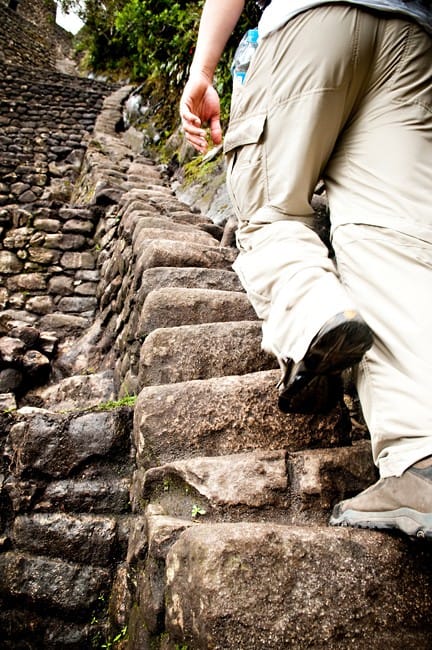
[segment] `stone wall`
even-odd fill
[[[0,334],[6,335],[10,329],[9,323],[17,320],[37,328],[43,333],[49,331],[60,339],[88,327],[96,307],[97,259],[94,235],[100,211],[98,205],[67,207],[72,188],[80,172],[84,154],[104,98],[111,90],[110,86],[90,80],[75,78],[52,71],[5,64],[0,81],[0,278]],[[9,350],[7,367],[0,370],[0,390],[21,390],[25,377],[22,372],[23,351],[13,353]],[[36,351],[44,353],[42,344]]]
[[[53,27],[55,23],[57,8],[56,4],[54,0],[18,0],[18,3],[16,11],[22,17],[38,26],[42,26],[44,25]]]
[[[0,62],[34,66],[44,69],[49,68],[55,68],[55,60],[56,52],[54,35],[56,30],[55,22],[41,22],[26,20],[18,13],[0,4]]]
[[[93,127],[104,97],[110,92],[110,86],[93,80],[74,78],[54,72],[4,64],[0,81],[0,174],[2,181],[0,188],[0,205],[4,206],[11,203],[30,204],[40,199],[44,188],[53,176],[65,176],[65,164],[79,171],[82,155],[86,146],[86,137]]]
[[[104,99],[113,89],[111,85],[56,72],[56,58],[67,50],[66,32],[55,24],[56,5],[52,0],[22,1],[13,10],[6,1],[0,4],[0,60],[2,67],[0,80],[0,392],[12,391],[18,395],[45,380],[50,372],[50,363],[58,343],[70,336],[87,328],[93,318],[97,302],[95,295],[98,278],[97,253],[94,236],[101,209],[98,205],[68,206],[73,185],[79,175],[85,151]]]

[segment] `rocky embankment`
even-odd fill
[[[327,527],[329,512],[334,503],[376,480],[365,432],[341,405],[327,416],[286,416],[277,411],[275,385],[279,375],[275,361],[260,350],[260,325],[231,267],[237,250],[221,245],[222,229],[204,215],[194,212],[175,197],[161,169],[130,145],[130,133],[117,132],[122,106],[130,89],[121,88],[106,100],[86,152],[84,164],[71,201],[59,207],[59,214],[93,215],[95,311],[87,327],[62,333],[57,329],[58,345],[50,360],[50,379],[28,391],[7,392],[0,421],[2,459],[0,557],[0,634],[3,648],[59,649],[118,648],[133,650],[245,650],[383,648],[429,648],[431,635],[431,553],[427,545],[384,534]],[[11,340],[24,325],[6,318],[3,333]],[[49,345],[37,326],[33,326],[38,346]]]

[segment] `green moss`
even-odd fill
[[[131,407],[135,406],[136,401],[138,396],[134,395],[130,396],[129,395],[117,400],[110,400],[106,402],[99,404],[91,409],[97,411],[106,411],[115,409],[124,406]]]
[[[187,186],[197,182],[205,180],[207,178],[212,179],[218,171],[221,164],[221,158],[218,154],[216,157],[210,160],[206,161],[204,157],[200,156],[197,156],[184,165],[184,185]]]

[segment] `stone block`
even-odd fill
[[[49,483],[45,490],[34,505],[34,510],[38,512],[47,511],[53,512],[57,511],[82,513],[107,514],[125,514],[130,510],[129,497],[130,479],[105,479],[90,480],[80,479],[56,481]]]
[[[78,316],[71,314],[66,314],[59,312],[54,312],[41,317],[41,328],[53,330],[63,336],[66,334],[71,334],[76,333],[88,328],[90,325],[89,319],[83,316]]]
[[[151,385],[171,383],[229,375],[238,375],[278,368],[277,360],[260,349],[261,327],[259,322],[244,321],[222,322],[161,328],[155,330],[149,334],[141,348],[139,371],[139,381],[140,387]]]
[[[93,641],[99,634],[101,639],[106,631],[103,624],[94,622],[92,624],[71,622],[60,617],[48,616],[46,611],[37,612],[33,610],[15,606],[9,609],[10,604],[6,598],[4,605],[0,601],[0,633],[2,641],[2,650],[17,650],[17,648],[42,648],[46,650],[87,650],[92,647]]]
[[[147,387],[142,390],[136,402],[134,433],[138,466],[145,468],[189,457],[221,455],[261,449],[286,449],[293,451],[308,448],[339,446],[348,443],[350,426],[345,410],[339,407],[326,416],[310,415],[285,415],[278,410],[276,384],[280,375],[279,371],[268,371],[238,376],[233,376]]]
[[[137,261],[135,272],[135,278],[139,279],[138,285],[139,287],[142,274],[147,269],[155,267],[198,267],[209,268],[230,269],[237,256],[237,252],[233,249],[213,246],[209,247],[190,243],[162,240],[154,240],[142,251]]]
[[[61,257],[60,263],[62,267],[68,270],[87,269],[94,269],[96,264],[95,257],[92,253],[88,252],[65,252]]]
[[[288,467],[290,478],[292,520],[296,523],[300,524],[312,521],[326,523],[330,512],[335,503],[346,498],[353,496],[374,483],[378,479],[377,470],[373,463],[370,442],[366,440],[356,441],[352,446],[330,449],[318,449],[296,452],[288,454]]]
[[[4,337],[0,337],[0,361],[7,364],[16,364],[21,361],[23,355],[25,351],[26,347],[24,342],[18,338],[11,337],[7,336],[2,336]]]
[[[136,255],[139,255],[144,247],[153,240],[176,241],[188,243],[189,242],[196,245],[211,246],[219,246],[219,242],[209,234],[195,228],[179,230],[172,228],[165,229],[162,227],[154,228],[146,227],[148,228],[136,229],[133,236],[133,250]]]
[[[50,294],[60,295],[65,296],[71,295],[74,290],[74,283],[73,278],[64,275],[54,276],[55,277],[50,278],[48,287]]]
[[[12,393],[0,393],[0,412],[5,411],[16,410],[17,406],[16,400],[14,394]]]
[[[40,230],[47,233],[58,233],[61,227],[61,222],[56,219],[46,218],[35,218],[33,226],[36,230]]]
[[[68,612],[89,612],[97,601],[98,597],[106,591],[110,578],[110,572],[107,568],[82,566],[57,560],[33,556],[22,553],[8,552],[0,556],[0,596],[11,598],[43,607]]]
[[[246,295],[240,292],[226,291],[217,290],[172,288],[167,287],[153,291],[146,299],[140,317],[137,333],[138,337],[145,337],[154,329],[185,325],[232,321],[257,320],[257,316]]]
[[[23,375],[21,371],[15,368],[8,368],[0,370],[0,393],[7,393],[16,391],[21,385],[23,379]]]
[[[10,433],[11,454],[16,454],[17,461],[17,471],[38,472],[54,478],[65,478],[79,465],[95,456],[102,458],[116,453],[120,449],[128,449],[130,420],[130,408],[123,407],[112,411],[67,415],[55,414],[41,411],[25,417],[22,421],[13,426]]]
[[[290,499],[286,463],[286,454],[285,450],[267,451],[259,451],[211,457],[201,457],[176,461],[142,472],[138,470],[134,478],[132,490],[132,505],[136,510],[140,510],[140,504],[147,501],[153,505],[158,504],[165,514],[186,519],[204,521],[210,519],[224,519],[228,516],[229,520],[250,518],[258,520],[277,520],[288,521]]]
[[[103,517],[91,514],[82,514],[74,516],[62,513],[47,513],[28,516],[20,516],[15,519],[12,530],[12,537],[17,548],[31,554],[59,558],[64,561],[97,566],[109,566],[114,559],[114,554],[116,538],[116,521],[114,517]]]
[[[233,271],[221,269],[195,268],[189,267],[184,268],[170,267],[157,267],[146,270],[143,274],[141,280],[141,286],[137,295],[137,301],[138,305],[142,305],[148,294],[154,290],[168,287],[179,288],[191,288],[214,289],[228,291],[242,291],[242,287],[237,276]]]
[[[132,615],[131,619],[136,621],[132,624],[132,638],[136,643],[137,635],[135,623],[154,633],[159,631],[163,622],[164,608],[165,574],[165,560],[169,549],[185,529],[194,524],[190,521],[178,518],[165,516],[155,507],[149,506],[146,519],[139,517],[132,532],[129,545],[127,560],[134,568],[137,581],[136,591],[138,595],[138,602]],[[146,644],[131,647],[151,647]]]
[[[47,280],[43,273],[33,273],[19,274],[7,279],[7,286],[10,291],[15,291],[19,290],[32,292],[37,291],[46,291]]]
[[[93,222],[89,220],[79,219],[68,219],[64,224],[62,230],[65,233],[76,233],[84,235],[89,235],[93,232],[94,226]]]
[[[34,313],[42,315],[51,313],[53,309],[53,301],[50,295],[40,295],[38,296],[34,296],[28,299],[25,305],[27,310]]]
[[[61,252],[56,250],[49,250],[45,248],[41,247],[30,247],[28,250],[28,256],[30,261],[35,263],[44,265],[57,264],[59,261],[61,256]]]
[[[186,530],[170,550],[167,557],[166,625],[171,642],[193,648],[251,650],[267,650],[271,648],[315,648],[319,650],[336,650],[353,647],[363,649],[396,648],[400,650],[428,647],[432,630],[430,611],[432,604],[431,589],[432,585],[431,550],[421,545],[414,546],[408,542],[377,533],[343,529],[291,527],[265,524],[220,524],[195,526]]]
[[[0,273],[7,275],[11,275],[15,274],[20,273],[23,267],[23,264],[17,256],[13,253],[8,251],[2,250],[0,253]]]
[[[62,297],[59,302],[58,307],[59,310],[66,313],[81,313],[85,312],[89,310],[93,310],[97,307],[97,302],[96,298],[92,297],[74,296],[76,297]]]

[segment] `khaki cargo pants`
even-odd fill
[[[238,243],[241,252],[234,266],[263,324],[263,347],[280,357],[302,358],[313,336],[328,318],[343,310],[357,308],[375,333],[375,343],[358,368],[357,388],[371,436],[374,459],[382,476],[399,475],[409,466],[432,451],[432,39],[413,22],[348,6],[324,5],[299,15],[261,41],[243,87],[234,91],[231,121],[224,143],[228,161],[228,188],[239,220]],[[318,180],[325,179],[331,212],[332,242],[336,255],[336,265],[329,258],[325,247],[311,228],[312,211],[310,201]]]

